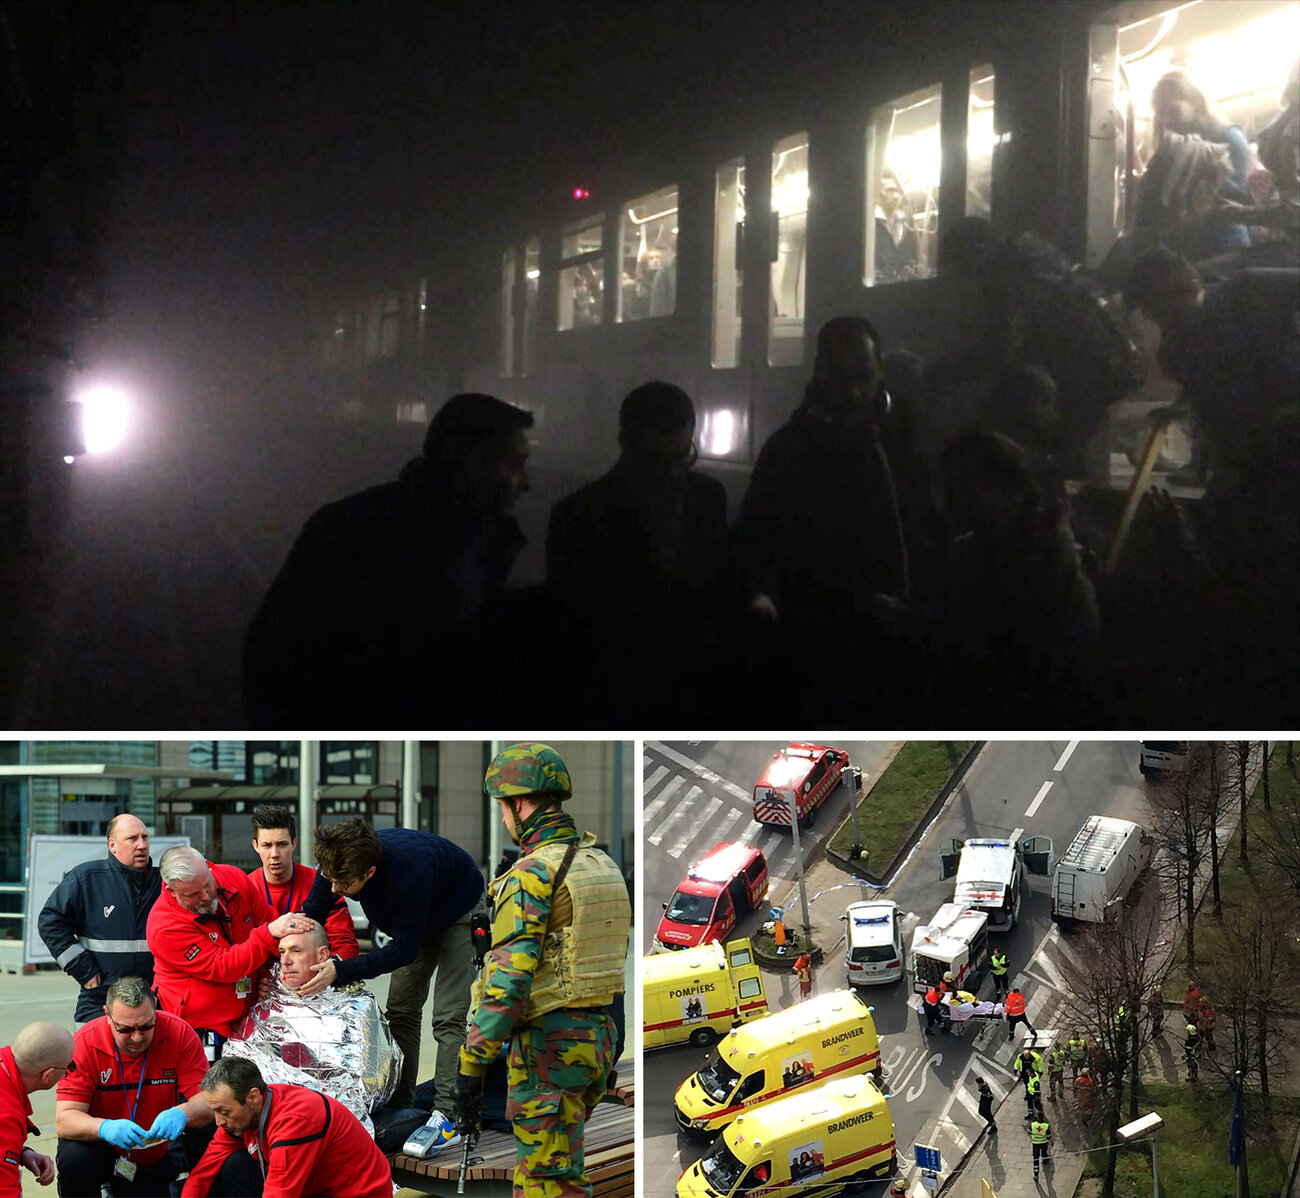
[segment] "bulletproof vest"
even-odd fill
[[[612,858],[595,848],[595,835],[584,833],[558,891],[552,892],[550,913],[542,951],[521,1020],[528,1023],[551,1011],[568,1007],[603,1007],[624,990],[624,976],[630,926],[630,911],[625,880]],[[558,872],[569,845],[554,841],[541,846],[516,863],[516,869],[538,859],[545,863],[552,878]],[[495,910],[493,943],[501,943],[514,929],[514,915],[509,907]],[[500,881],[494,884],[494,902]]]

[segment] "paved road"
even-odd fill
[[[941,879],[938,856],[954,838],[1015,833],[1052,837],[1057,856],[1090,813],[1142,818],[1145,812],[1135,743],[1042,741],[990,743],[905,864],[882,892],[904,909],[905,938],[951,896],[951,882]],[[973,1076],[982,1072],[1000,1098],[1012,1092],[1010,1061],[1016,1050],[999,1026],[987,1028],[980,1037],[924,1038],[907,981],[867,991],[880,1036],[901,1165],[910,1165],[914,1143],[939,1147],[947,1169],[967,1150],[982,1126],[977,1112]],[[1028,1013],[1036,1031],[1058,1031],[1060,965],[1072,950],[1051,923],[1046,879],[1033,878],[1023,899],[1021,921],[1008,933],[996,933],[1029,1000]],[[648,1195],[670,1195],[680,1174],[704,1149],[678,1136],[671,1108],[671,1092],[705,1057],[697,1049],[677,1048],[649,1054],[644,1064],[645,1184]],[[870,890],[865,884],[831,891],[851,878],[832,860],[818,858],[808,874],[808,892],[824,895],[811,905],[815,933],[827,956],[816,981],[818,991],[844,985],[842,914],[846,903]],[[646,845],[647,924],[651,924],[657,886],[670,893],[690,848],[712,846],[716,820],[728,818],[727,788],[711,782],[695,798],[687,824],[697,833],[676,858],[663,849],[677,847],[670,824],[657,847]],[[753,747],[702,743],[663,746],[700,767],[694,773],[678,762],[682,799],[703,768],[742,790],[753,774]],[[769,975],[769,1005],[778,1010],[793,1001],[791,977]],[[651,815],[655,794],[647,784],[647,837],[668,819],[673,796]],[[670,759],[656,744],[646,746],[646,781]],[[774,901],[788,902],[794,887],[788,880],[774,887]],[[730,778],[716,762],[733,762],[746,770]],[[925,1193],[914,1168],[908,1170],[915,1196]],[[828,836],[835,823],[829,819],[817,829]],[[661,793],[672,771],[660,776],[656,784]],[[704,797],[724,799],[714,808]]]

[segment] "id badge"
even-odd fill
[[[236,981],[235,986],[237,997],[242,998],[248,997],[252,992],[252,981],[250,977],[244,977]]]
[[[113,1171],[115,1175],[119,1175],[129,1182],[133,1180],[137,1171],[137,1164],[126,1157],[120,1157],[116,1160]]]

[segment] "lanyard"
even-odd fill
[[[296,874],[296,864],[291,864],[291,877],[287,893],[285,899],[285,909],[277,914],[287,914],[292,900],[294,881]],[[264,888],[268,905],[274,910],[275,906],[270,894],[269,888],[269,884],[266,877],[265,869],[263,868]]]
[[[130,1120],[134,1122],[147,1069],[147,1061],[150,1049],[147,1049],[142,1065],[140,1079],[137,1088],[137,1093],[129,1115]],[[123,1062],[115,1041],[114,1048],[117,1059],[119,1073],[123,1081],[124,1092],[127,1088],[127,1084]]]
[[[258,1125],[258,1129],[255,1135],[255,1145],[257,1149],[257,1155],[264,1181],[267,1179],[269,1164],[264,1147],[265,1128],[272,1096],[269,1086],[265,1093],[265,1097]]]

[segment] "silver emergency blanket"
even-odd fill
[[[299,1084],[343,1102],[373,1136],[375,1130],[368,1113],[388,1101],[396,1087],[401,1070],[402,1052],[393,1040],[386,1019],[373,995],[358,984],[343,989],[331,988],[311,998],[300,998],[280,984],[276,965],[271,994],[255,1006],[225,1046],[222,1055],[240,1056],[256,1063],[268,1083]]]

